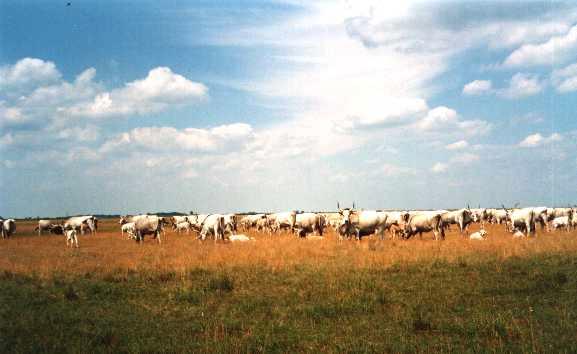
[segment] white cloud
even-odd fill
[[[528,148],[533,147],[544,145],[562,140],[562,136],[557,133],[553,133],[548,137],[543,137],[540,133],[536,133],[526,137],[526,138],[519,143],[520,147]]]
[[[454,163],[466,165],[470,164],[479,160],[480,158],[478,155],[470,153],[461,153],[451,158],[450,162],[454,164]]]
[[[397,176],[402,175],[415,175],[416,173],[415,169],[395,165],[386,163],[386,164],[381,165],[379,169],[377,166],[377,173],[384,176],[389,177]]]
[[[448,165],[444,163],[438,162],[431,167],[431,171],[434,173],[443,173],[447,171],[448,169]]]
[[[444,147],[448,150],[459,150],[467,148],[469,145],[467,141],[465,140],[461,140],[447,145]]]
[[[534,74],[520,73],[516,73],[511,79],[509,83],[509,87],[500,91],[500,93],[503,97],[511,99],[522,98],[528,97],[539,93],[543,90],[545,83],[540,80],[538,75]]]
[[[506,59],[502,65],[509,67],[544,65],[551,65],[555,63],[562,62],[575,56],[577,52],[577,25],[574,25],[565,35],[555,36],[545,42],[538,44],[526,44],[511,53]]]
[[[5,92],[7,95],[9,90],[19,90],[24,89],[30,86],[34,86],[44,84],[49,84],[59,80],[61,76],[54,63],[35,58],[24,58],[12,65],[0,67],[0,92]]]
[[[565,93],[572,92],[577,90],[577,62],[562,69],[554,70],[551,76],[551,79],[557,91],[561,93]]]
[[[466,95],[479,95],[490,92],[492,88],[492,84],[490,80],[474,80],[463,87],[462,93]]]
[[[455,133],[468,136],[483,135],[489,132],[492,127],[490,123],[482,120],[461,120],[457,112],[454,110],[445,106],[440,106],[430,110],[424,118],[415,123],[415,127],[419,130],[425,132],[433,132],[451,134]]]
[[[178,74],[173,73],[169,67],[159,67],[150,70],[146,78],[128,83],[122,88],[100,93],[94,97],[93,102],[80,103],[63,111],[71,115],[97,117],[124,116],[157,112],[163,110],[169,105],[178,105],[195,103],[207,97],[207,87],[201,83],[193,82]]]
[[[212,152],[229,149],[246,143],[253,133],[251,125],[242,123],[218,126],[210,129],[186,128],[181,130],[171,127],[144,127],[136,128],[127,133],[123,133],[112,139],[104,143],[100,149],[101,152],[105,153],[131,147],[138,150],[161,151],[183,151]]]

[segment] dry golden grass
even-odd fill
[[[116,219],[101,220],[99,233],[95,236],[79,236],[80,249],[66,248],[64,237],[52,235],[34,236],[33,229],[36,223],[31,221],[21,221],[17,223],[17,234],[8,240],[0,240],[0,270],[21,274],[34,274],[44,278],[60,272],[73,275],[91,273],[96,276],[122,271],[167,271],[182,272],[191,268],[219,269],[249,266],[264,266],[274,270],[280,270],[300,265],[319,267],[353,268],[358,267],[388,267],[394,264],[407,264],[440,260],[450,262],[465,261],[471,263],[494,259],[505,260],[511,257],[529,257],[540,254],[577,254],[577,231],[548,233],[539,231],[536,238],[516,240],[499,225],[488,225],[489,238],[484,241],[473,241],[461,238],[455,228],[447,234],[447,239],[443,242],[434,241],[431,234],[424,235],[422,241],[417,237],[408,241],[394,240],[379,241],[369,237],[360,242],[352,241],[338,241],[331,231],[324,240],[316,241],[301,240],[287,234],[270,236],[253,232],[248,233],[256,238],[256,242],[234,244],[209,241],[201,242],[196,240],[196,234],[176,234],[168,230],[161,245],[148,236],[143,244],[122,238]],[[471,231],[475,231],[480,227],[474,224]]]

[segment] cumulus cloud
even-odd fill
[[[431,167],[431,171],[438,174],[443,173],[447,171],[449,166],[447,164],[439,162],[437,162]]]
[[[519,147],[527,148],[536,147],[548,144],[562,140],[562,136],[557,133],[553,133],[548,137],[543,137],[540,133],[536,133],[526,137],[526,138],[519,143]]]
[[[572,92],[577,90],[577,62],[564,68],[552,71],[551,79],[553,84],[557,91],[561,93],[565,93]]]
[[[565,35],[555,36],[544,42],[539,44],[526,44],[515,50],[503,61],[503,66],[510,67],[545,65],[550,65],[555,63],[562,62],[575,56],[577,52],[577,25],[574,25]]]
[[[168,105],[189,104],[207,97],[208,88],[201,83],[193,82],[182,76],[174,73],[167,67],[159,67],[149,71],[146,78],[128,83],[122,88],[100,93],[94,97],[92,102],[78,104],[66,110],[68,114],[79,116],[99,117],[124,116],[157,112],[163,109]]]
[[[535,74],[517,73],[511,79],[508,87],[500,91],[501,95],[506,98],[511,99],[523,98],[535,95],[539,93],[544,89],[545,83],[539,79],[539,76]]]
[[[242,123],[234,123],[236,124],[223,125],[208,129],[188,128],[182,129],[178,129],[171,127],[144,127],[136,128],[127,133],[123,133],[116,137],[105,142],[100,149],[101,152],[108,152],[131,147],[151,151],[182,151],[213,152],[221,150],[229,149],[244,143],[253,133],[251,125]]]
[[[465,95],[479,95],[490,92],[492,88],[492,84],[490,80],[474,80],[463,87],[462,93]]]
[[[9,65],[0,67],[0,92],[5,94],[9,91],[18,91],[33,86],[48,84],[58,81],[61,76],[54,63],[49,61],[45,61],[40,59],[27,57],[18,61],[13,65]]]
[[[448,150],[459,150],[467,148],[469,145],[467,141],[465,140],[461,140],[447,145],[444,147]]]
[[[456,111],[445,106],[440,106],[430,110],[424,118],[416,122],[415,127],[424,132],[448,132],[446,133],[456,132],[470,136],[486,134],[492,128],[490,123],[482,120],[462,120]]]

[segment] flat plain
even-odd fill
[[[63,236],[46,235],[38,236],[33,232],[35,221],[18,221],[16,234],[0,244],[0,352],[56,351],[61,352],[319,352],[438,352],[577,352],[577,231],[539,231],[534,238],[516,240],[499,225],[487,225],[489,235],[486,241],[474,241],[461,237],[455,229],[449,232],[445,241],[434,241],[429,233],[409,240],[378,240],[368,236],[361,241],[339,241],[331,230],[323,240],[302,240],[288,234],[270,235],[249,231],[256,241],[237,244],[196,240],[196,234],[178,234],[168,230],[161,243],[147,237],[142,245],[122,237],[117,219],[102,219],[96,236],[79,236],[79,248],[67,248]],[[471,231],[478,231],[479,225],[472,225]]]

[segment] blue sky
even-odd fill
[[[487,1],[429,2],[331,1],[72,1],[69,7],[63,1],[1,1],[0,7],[0,215],[15,217],[91,213],[130,213],[166,210],[213,212],[302,209],[309,210],[334,209],[337,200],[346,205],[354,201],[363,208],[449,208],[467,205],[564,205],[577,202],[577,124],[574,113],[577,93],[577,6],[570,2],[491,2]]]

